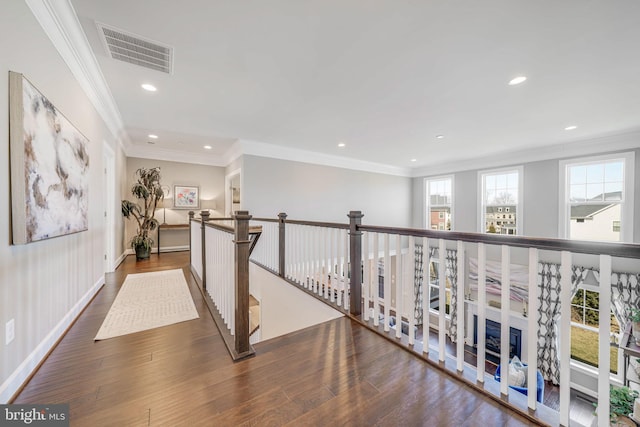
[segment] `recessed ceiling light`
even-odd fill
[[[202,148],[207,149],[212,149],[212,146],[208,145],[206,145]]]
[[[443,139],[444,137],[444,135],[436,135],[436,138],[439,139]]]
[[[344,143],[340,143],[339,142],[338,147],[342,148],[345,147],[346,144]]]
[[[154,134],[149,134],[148,137],[152,139],[158,139],[158,136]]]
[[[418,160],[414,158],[409,161],[413,162],[416,162]]]
[[[148,91],[153,92],[157,91],[157,88],[153,85],[146,83],[141,85],[142,88]]]
[[[565,127],[565,130],[569,131],[572,130],[576,129],[577,127],[578,126],[573,125]]]
[[[525,76],[518,76],[509,81],[508,85],[517,85],[523,83],[528,78]]]
[[[147,141],[149,145],[150,144],[155,144],[155,142],[153,141]]]

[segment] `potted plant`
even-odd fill
[[[632,323],[632,333],[637,343],[640,343],[640,309],[636,308],[631,308],[631,311],[630,320]]]
[[[131,188],[131,193],[141,204],[135,203],[128,200],[122,200],[122,213],[125,218],[129,218],[133,217],[137,223],[137,231],[130,242],[131,246],[135,251],[137,260],[149,258],[151,249],[154,242],[149,233],[158,227],[158,222],[154,217],[156,209],[160,200],[163,200],[164,196],[160,181],[160,167],[150,168],[151,169],[141,168],[136,171],[137,180]]]
[[[633,407],[635,399],[639,397],[638,391],[633,390],[626,386],[620,387],[610,386],[610,425],[615,426],[627,420],[629,415],[633,413]],[[597,410],[597,404],[594,404]]]

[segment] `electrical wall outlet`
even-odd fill
[[[14,340],[15,336],[15,323],[14,319],[10,319],[6,324],[5,329],[5,345],[9,344]]]

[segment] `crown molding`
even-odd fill
[[[547,160],[580,157],[611,152],[640,148],[640,130],[631,132],[570,142],[563,144],[551,145],[524,150],[497,154],[497,155],[439,164],[423,166],[412,171],[411,177],[425,177],[465,171],[499,167]]]
[[[91,48],[73,7],[69,0],[24,0],[41,26],[63,59],[113,136],[121,141],[122,145],[126,148],[130,145],[127,134],[123,131],[124,127],[120,113]]]
[[[243,155],[243,151],[242,144],[241,140],[236,139],[230,148],[223,154],[222,159],[226,166],[230,165],[234,161]]]
[[[238,140],[238,144],[243,155],[253,155],[261,157],[273,158],[334,167],[382,174],[409,177],[411,176],[411,169],[360,160],[304,150],[294,148],[248,140]],[[233,148],[238,149],[235,143]]]
[[[178,152],[180,151],[159,148],[154,146],[144,147],[132,144],[125,150],[126,157],[133,157],[156,160],[195,164],[211,166],[225,167],[231,162],[227,162],[224,156],[212,154],[203,155],[202,153]]]

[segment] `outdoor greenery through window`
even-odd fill
[[[624,198],[624,159],[614,159],[613,160],[585,163],[570,164],[567,166],[568,206],[570,212],[568,237],[572,239],[604,241],[620,241],[621,215]]]
[[[448,177],[444,178],[426,179],[426,199],[427,203],[426,216],[426,228],[434,230],[452,230],[452,216],[451,212],[452,200],[452,178]]]
[[[599,308],[599,293],[594,291],[583,289],[579,289],[572,300],[571,311],[571,318],[572,322],[571,333],[571,357],[574,359],[592,366],[597,367],[599,358],[599,335],[598,331],[600,315]],[[618,371],[618,348],[611,345],[610,352],[610,372],[616,374]],[[611,320],[611,333],[620,333],[620,327],[616,318],[610,312]]]
[[[508,171],[490,172],[482,174],[482,232],[489,233],[513,235],[518,234],[519,195],[520,191],[519,174],[519,170],[510,170]]]

